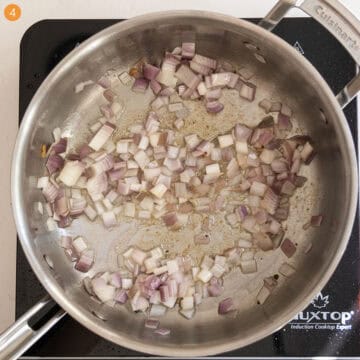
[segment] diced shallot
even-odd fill
[[[292,241],[287,238],[285,238],[280,247],[284,254],[289,258],[293,256],[296,251],[296,247]]]
[[[77,261],[75,265],[75,269],[81,272],[88,272],[92,266],[94,262],[94,251],[92,250],[87,250],[83,251],[80,257]]]
[[[289,264],[288,263],[284,263],[280,266],[279,271],[279,273],[286,277],[288,277],[292,276],[295,272],[295,268]]]
[[[78,161],[67,161],[64,166],[59,175],[58,179],[64,183],[67,186],[71,187],[75,185],[85,169],[85,165],[82,162]]]
[[[115,125],[109,122],[106,122],[100,129],[92,139],[89,144],[89,147],[96,151],[100,150],[109,139],[113,133],[115,129]]]
[[[165,336],[169,335],[171,331],[169,330],[171,329],[165,328],[158,328],[158,329],[154,331],[157,334],[161,336]]]
[[[217,113],[221,112],[224,108],[224,105],[218,101],[208,101],[210,102],[206,102],[206,110],[210,113]]]
[[[218,308],[218,314],[220,315],[224,315],[228,313],[233,310],[234,310],[234,303],[232,299],[233,298],[226,298],[219,303]]]
[[[312,216],[310,222],[311,226],[315,227],[319,227],[322,223],[323,219],[323,216],[321,215],[315,215],[317,216]]]
[[[251,102],[254,100],[256,91],[256,87],[254,84],[247,82],[242,82],[240,88],[239,93],[240,97],[241,97]]]

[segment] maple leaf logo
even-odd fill
[[[314,307],[315,308],[321,309],[326,307],[328,305],[329,301],[329,295],[323,296],[322,293],[320,293],[313,299],[312,304]]]

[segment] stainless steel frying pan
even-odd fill
[[[49,294],[62,308],[36,332],[29,327],[29,320],[53,300],[43,299],[0,336],[0,359],[13,359],[20,355],[67,312],[83,325],[97,334],[117,344],[147,353],[176,356],[196,356],[220,353],[251,344],[281,328],[309,303],[328,281],[344,252],[352,227],[356,209],[358,184],[355,151],[350,132],[342,109],[356,94],[360,87],[360,76],[356,77],[335,97],[322,77],[308,61],[271,31],[291,7],[298,7],[321,23],[344,45],[356,62],[360,65],[360,23],[342,6],[336,0],[281,0],[258,25],[223,15],[198,11],[176,11],[144,15],[112,26],[92,37],[67,56],[50,74],[36,93],[24,116],[14,152],[12,172],[12,194],[14,214],[21,243],[32,268]],[[180,318],[176,312],[169,312],[161,324],[172,329],[171,336],[159,338],[143,329],[144,316],[132,313],[125,307],[118,309],[98,304],[88,296],[80,284],[83,275],[74,270],[57,243],[57,239],[64,231],[85,236],[97,253],[97,261],[90,275],[105,268],[116,268],[115,247],[128,245],[137,235],[136,225],[123,224],[114,231],[107,231],[99,224],[92,224],[81,218],[73,223],[69,229],[48,232],[45,225],[46,218],[36,213],[33,208],[34,201],[43,201],[41,193],[36,188],[36,178],[42,173],[44,164],[37,154],[41,144],[51,142],[52,129],[59,126],[69,137],[72,145],[76,145],[86,133],[89,124],[96,120],[102,92],[95,86],[75,95],[72,90],[77,83],[91,79],[96,80],[107,70],[119,73],[126,70],[144,55],[154,61],[162,57],[165,49],[170,49],[182,42],[186,36],[193,36],[202,54],[226,60],[237,66],[245,66],[255,71],[258,90],[256,101],[265,97],[284,100],[294,110],[298,131],[309,134],[314,139],[318,155],[305,174],[309,179],[305,188],[293,201],[288,226],[289,236],[296,239],[299,251],[292,261],[297,270],[291,281],[282,281],[278,289],[262,307],[254,303],[254,292],[261,279],[276,268],[282,260],[278,255],[266,258],[262,270],[257,274],[237,280],[229,279],[228,294],[242,300],[236,317],[219,317],[216,313],[216,304],[210,302],[198,309],[196,317],[191,321]],[[148,103],[137,95],[132,95],[120,86],[119,91],[126,106],[118,125],[130,123],[140,116],[144,116]],[[241,121],[251,125],[260,115],[257,101],[249,105],[236,104],[233,110]],[[320,211],[326,216],[322,227],[303,232],[302,227],[311,215]],[[232,116],[224,112],[218,119],[226,128],[226,116]],[[312,242],[312,249],[306,256],[303,251]]]

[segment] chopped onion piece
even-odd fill
[[[108,212],[104,212],[102,215],[101,214],[104,225],[106,228],[110,228],[116,225],[117,224],[117,220],[114,212],[112,211],[106,211]]]
[[[257,272],[257,264],[255,260],[249,260],[245,261],[241,261],[240,263],[240,266],[242,273],[247,274],[253,273]]]
[[[203,282],[204,283],[205,283],[209,282],[213,275],[208,269],[204,268],[203,269],[202,268],[198,274],[197,273],[197,278]]]
[[[287,172],[288,170],[288,165],[285,159],[283,159],[279,158],[281,159],[276,159],[271,162],[271,167],[274,172],[279,174],[280,173]]]
[[[179,130],[184,127],[185,123],[184,124],[184,120],[180,119],[176,119],[178,120],[175,120],[174,124],[176,128],[177,129]]]
[[[87,205],[84,210],[84,212],[89,219],[89,220],[94,221],[97,216],[97,212],[94,209],[94,208],[89,205]]]
[[[208,90],[205,95],[205,99],[210,102],[213,101],[218,100],[222,95],[222,90],[220,88],[216,88],[218,89]]]
[[[119,76],[120,81],[125,85],[129,85],[132,81],[132,77],[126,72],[122,72]]]
[[[271,188],[268,188],[265,193],[263,201],[261,203],[261,207],[265,209],[269,214],[273,215],[279,205],[279,197],[274,192]]]
[[[260,106],[263,110],[264,108],[265,113],[269,113],[270,112],[272,107],[272,103],[271,101],[267,99],[263,99],[263,100],[259,102],[259,108]]]
[[[247,127],[247,126],[239,124],[236,124],[234,130],[234,134],[237,141],[247,141],[250,137],[252,133],[252,130]]]
[[[267,189],[267,185],[264,184],[256,181],[254,181],[251,186],[250,189],[250,194],[258,196],[264,196]]]
[[[113,112],[110,104],[100,105],[100,111],[103,116],[107,119],[109,119],[113,117],[114,116],[114,112]]]
[[[164,306],[160,304],[153,304],[150,309],[149,317],[160,317],[165,315],[167,310],[168,309]]]
[[[75,269],[81,272],[88,272],[92,266],[94,262],[94,250],[92,250],[88,249],[88,250],[83,251],[80,257],[77,261],[75,265]]]
[[[38,178],[37,183],[37,187],[38,189],[42,189],[46,187],[47,186],[49,182],[49,177],[47,176],[42,177]]]
[[[217,278],[219,278],[224,275],[224,274],[226,270],[223,266],[217,263],[216,262],[210,270],[213,275]],[[209,293],[211,293],[211,291],[209,288]],[[217,293],[219,294],[215,296],[218,296],[221,293]],[[214,296],[214,295],[209,294],[212,296]],[[222,293],[222,289],[220,289],[221,291]]]
[[[271,293],[269,289],[265,286],[263,286],[260,290],[258,294],[257,295],[257,302],[258,304],[262,304],[266,301],[270,294]]]
[[[217,61],[214,59],[204,56],[197,54],[195,54],[192,60],[194,62],[198,64],[203,65],[212,69],[215,70],[217,65]]]
[[[232,214],[227,214],[226,217],[227,222],[233,227],[234,227],[238,224],[239,220],[238,216],[234,213],[230,213]]]
[[[291,196],[294,194],[296,188],[294,184],[291,182],[287,180],[282,184],[281,191],[281,193],[284,194]]]
[[[100,150],[109,139],[113,133],[115,129],[115,125],[112,124],[108,122],[106,122],[100,129],[92,139],[89,144],[89,145],[92,149],[96,151]]]
[[[262,162],[270,165],[274,160],[276,156],[276,152],[273,150],[264,149],[261,153],[259,157]]]
[[[140,265],[142,265],[147,256],[147,254],[143,251],[139,249],[136,248],[135,247],[131,253],[131,257],[134,262]]]
[[[144,93],[146,90],[149,84],[147,79],[141,78],[137,78],[139,79],[136,79],[132,87],[132,91],[139,93]]]
[[[211,243],[210,242],[210,238],[209,234],[205,233],[201,234],[199,234],[194,237],[194,243],[197,244],[202,245]]]
[[[253,84],[249,82],[242,82],[241,85],[239,92],[240,97],[241,97],[251,102],[254,100],[256,91],[256,86]]]
[[[220,148],[225,148],[230,146],[234,144],[234,141],[232,136],[230,135],[220,135],[222,136],[218,136],[218,140]]]
[[[197,73],[203,75],[209,75],[212,69],[204,65],[199,64],[194,61],[190,61],[190,68]]]
[[[204,82],[202,82],[204,81],[200,82],[197,88],[197,90],[200,96],[204,96],[207,92],[207,88]]]
[[[135,217],[136,210],[135,205],[134,203],[126,202],[124,205],[124,215],[130,217]]]
[[[182,316],[189,320],[192,319],[195,314],[195,308],[191,308],[193,309],[183,310],[185,309],[180,309],[179,312]]]
[[[246,250],[248,251],[244,251],[241,255],[241,261],[249,261],[254,259],[254,252],[251,250]]]
[[[60,155],[54,154],[49,156],[46,163],[46,167],[50,175],[51,175],[56,172],[62,168],[64,164],[64,160]]]
[[[115,293],[114,298],[113,298],[115,302],[117,302],[121,304],[125,304],[127,302],[128,298],[128,296],[125,289],[119,289],[115,291]]]
[[[167,272],[167,266],[160,266],[162,267],[155,268],[153,271],[154,274],[156,275],[160,275],[166,272]]]
[[[61,236],[59,243],[61,247],[65,249],[69,249],[72,248],[72,237],[68,236]]]
[[[108,89],[103,92],[103,94],[104,98],[110,102],[114,102],[115,99],[116,101],[117,95],[110,89]]]
[[[97,84],[106,89],[111,87],[111,82],[110,78],[104,75],[104,76],[101,77],[97,82]]]
[[[86,200],[83,198],[75,199],[77,198],[72,198],[70,199],[69,200],[69,211],[71,216],[75,216],[79,215],[84,212],[85,209],[87,204]]]
[[[182,103],[172,103],[168,105],[168,110],[171,112],[176,112],[182,110],[184,106]]]
[[[161,336],[165,336],[169,335],[171,331],[169,330],[171,329],[164,328],[160,328],[156,330],[153,332]]]
[[[206,168],[206,174],[211,175],[219,175],[221,174],[220,167],[218,163],[214,163],[214,164],[207,165]]]
[[[306,142],[300,154],[302,159],[306,165],[310,164],[316,154],[313,147],[312,146],[309,142]]]
[[[143,68],[143,73],[145,78],[149,80],[154,80],[157,76],[159,74],[160,70],[159,68],[150,64],[145,64]]]
[[[201,141],[196,134],[191,134],[184,137],[185,141],[189,149],[192,150],[196,148],[200,143]],[[191,164],[187,164],[187,165],[192,166]]]
[[[133,285],[133,280],[129,278],[123,278],[122,281],[122,288],[128,290],[126,289],[130,289]]]
[[[201,82],[201,78],[198,77],[189,67],[185,65],[181,65],[177,71],[176,70],[175,76],[182,82],[191,89],[196,89],[200,82]]]
[[[195,43],[193,42],[183,42],[181,47],[182,51],[181,54],[182,58],[187,59],[192,59],[195,55]]]
[[[61,139],[61,129],[57,127],[57,128],[54,129],[52,133],[54,138],[54,141],[57,142]]]
[[[240,69],[239,68],[238,73],[243,79],[248,80],[254,76],[254,72],[247,68],[244,67]]]
[[[292,116],[292,109],[288,106],[286,104],[282,104],[281,107],[280,113],[285,116],[290,117]]]
[[[169,104],[169,100],[168,96],[158,96],[151,104],[151,106],[153,110],[158,110],[165,106]]]
[[[74,186],[77,182],[85,169],[85,166],[82,162],[78,161],[67,161],[59,175],[58,179],[61,181],[66,185],[70,187]]]
[[[251,241],[244,239],[239,239],[238,244],[239,247],[242,248],[251,248],[253,246]]]
[[[150,87],[154,94],[157,95],[159,94],[161,90],[161,86],[159,82],[153,79],[150,82]]]
[[[46,222],[46,224],[48,231],[51,231],[49,232],[56,230],[57,226],[57,225],[54,219],[50,217],[49,217]]]
[[[218,314],[220,315],[224,315],[234,310],[234,303],[232,299],[233,298],[226,298],[219,303],[218,308]]]
[[[135,311],[142,311],[142,312],[146,311],[149,306],[149,303],[147,299],[139,295],[138,296],[136,295],[141,293],[139,291],[133,298],[131,301],[132,310]]]
[[[295,272],[296,271],[294,267],[287,263],[283,263],[280,267],[279,269],[279,273],[282,275],[286,277],[291,277]]]
[[[285,115],[279,112],[277,120],[278,123],[277,123],[279,130],[291,130],[292,126],[290,119],[290,117]]]
[[[184,310],[189,310],[194,308],[194,298],[191,296],[186,296],[185,298],[184,296],[180,302],[180,307]]]
[[[164,185],[160,183],[160,184],[155,185],[150,191],[153,195],[160,199],[161,198],[163,197],[167,190],[167,187]]]
[[[296,247],[292,241],[287,238],[285,238],[280,247],[284,254],[289,258],[293,256],[296,251]]]
[[[73,240],[72,245],[78,254],[80,254],[85,250],[88,248],[88,247],[83,238],[79,236]]]
[[[174,75],[175,71],[175,65],[174,65],[167,63],[163,63],[161,70],[157,76],[155,80],[158,82],[166,86],[170,87],[174,87],[176,86],[177,80]],[[154,80],[150,80],[153,81],[155,81]]]
[[[141,169],[143,169],[149,164],[150,160],[146,153],[142,150],[139,150],[134,156],[135,161],[136,161]]]
[[[158,320],[148,319],[145,322],[145,327],[151,329],[157,329],[159,327],[160,323]]]
[[[44,196],[49,203],[53,203],[56,199],[59,193],[59,189],[54,185],[50,182],[48,181],[46,185],[44,187],[42,191]]]
[[[315,227],[319,227],[322,223],[323,219],[323,216],[321,215],[316,215],[318,216],[313,216],[312,215],[311,220],[310,222],[311,226]]]
[[[266,251],[272,250],[274,247],[274,245],[270,237],[266,234],[261,233],[258,233],[254,234],[254,240],[256,244],[261,250]]]
[[[210,75],[211,83],[211,87],[215,87],[220,86],[218,87],[223,87],[228,85],[232,79],[232,75],[236,75],[229,72],[225,72],[221,73],[215,73]]]

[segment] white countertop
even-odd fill
[[[87,18],[103,19],[120,18],[127,18],[150,12],[173,9],[193,9],[213,11],[224,13],[237,17],[263,17],[274,4],[276,0],[166,0],[62,0],[0,0],[0,48],[1,60],[0,83],[0,109],[2,128],[0,135],[0,186],[3,193],[0,211],[0,227],[2,234],[0,257],[0,283],[2,287],[0,294],[0,332],[15,320],[15,287],[16,265],[16,232],[12,216],[10,192],[10,177],[11,155],[15,140],[18,126],[18,94],[19,72],[19,48],[20,40],[25,31],[35,22],[45,19]],[[22,15],[20,19],[14,22],[6,21],[3,15],[3,9],[10,3],[17,3],[22,8]],[[360,19],[360,0],[342,0],[341,2]],[[292,11],[289,16],[305,16],[299,11]]]

